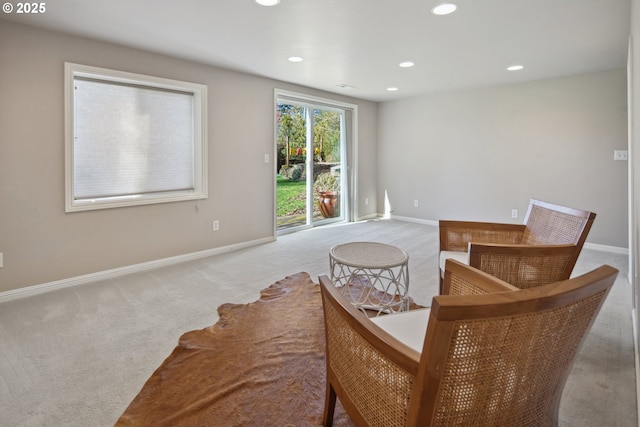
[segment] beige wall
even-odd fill
[[[631,27],[632,47],[629,60],[633,72],[629,78],[630,84],[629,99],[631,107],[631,114],[629,130],[629,144],[631,164],[630,170],[631,192],[630,214],[631,218],[630,234],[631,238],[630,253],[630,273],[629,278],[633,288],[635,333],[636,349],[640,348],[640,318],[638,314],[638,308],[640,304],[640,291],[639,287],[640,263],[640,143],[640,80],[638,76],[640,72],[640,0],[631,0]],[[638,376],[640,372],[636,373],[639,388],[638,399],[640,413],[640,380]],[[636,352],[636,368],[638,369],[639,356]]]
[[[627,148],[626,70],[621,69],[570,77],[432,95],[381,104],[379,112],[378,187],[379,212],[383,212],[382,199],[387,192],[394,215],[428,220],[449,219],[470,219],[509,222],[522,222],[530,197],[596,212],[597,217],[587,242],[623,248],[628,248],[627,218],[627,161],[613,161],[613,151]],[[521,211],[518,220],[510,219],[513,208]],[[417,198],[419,207],[412,205]]]
[[[359,178],[358,192],[375,198],[376,132],[377,104],[317,91],[293,85],[106,43],[35,29],[0,20],[0,250],[4,255],[4,268],[0,269],[0,292],[69,278],[159,259],[273,237],[274,221],[274,166],[263,162],[265,153],[273,154],[273,135],[274,87],[355,104],[359,106]],[[65,214],[64,209],[64,157],[63,70],[65,61],[204,84],[208,85],[209,143],[209,199],[198,202],[186,202]],[[359,206],[360,216],[375,214],[375,199],[367,206]],[[211,232],[213,219],[220,220],[220,232]]]
[[[511,208],[518,208],[522,216],[530,196],[597,212],[598,217],[587,242],[627,248],[627,163],[613,161],[613,150],[626,148],[626,84],[625,69],[550,80],[433,95],[379,104],[349,98],[262,78],[115,45],[39,30],[0,20],[0,250],[4,255],[4,268],[0,269],[0,292],[169,257],[273,237],[273,164],[264,165],[263,154],[273,152],[273,89],[278,88],[358,104],[359,118],[357,210],[360,218],[384,211],[384,197],[387,193],[395,215],[419,219],[462,218],[521,222],[510,218]],[[209,200],[64,214],[64,158],[63,65],[66,61],[206,84],[209,88]],[[222,230],[212,233],[211,220],[219,219]],[[412,207],[416,198],[421,206]]]

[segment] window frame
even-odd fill
[[[208,198],[207,113],[207,86],[199,84],[84,65],[65,62],[65,212],[72,212],[184,201],[204,199]],[[172,90],[190,93],[194,96],[193,149],[194,160],[193,169],[194,190],[185,191],[146,193],[126,196],[104,197],[93,199],[76,199],[74,192],[74,157],[75,127],[74,82],[76,77],[88,78],[119,84],[136,85],[151,89]]]

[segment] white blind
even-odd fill
[[[75,136],[73,154],[73,198],[77,200],[194,190],[194,97],[192,93],[74,77]]]

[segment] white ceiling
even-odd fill
[[[0,18],[126,45],[369,100],[380,101],[397,99],[426,93],[533,80],[625,67],[630,23],[630,0],[453,0],[459,8],[453,15],[435,16],[429,11],[442,0],[284,0],[276,7],[260,7],[252,0],[47,0],[44,14],[3,13]],[[515,62],[526,66],[522,71],[509,72],[504,69]],[[416,65],[408,70],[397,66],[401,61],[413,61]],[[305,58],[302,63],[290,63],[287,58],[294,55]],[[399,87],[397,92],[387,92],[389,86]],[[342,83],[354,88],[339,88]]]

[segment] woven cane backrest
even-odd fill
[[[520,289],[503,281],[487,280],[480,277],[489,274],[476,269],[473,275],[466,274],[468,267],[462,263],[456,262],[447,262],[445,272],[443,291],[442,295],[461,296],[482,295],[492,293],[519,290]]]
[[[581,248],[595,218],[595,214],[590,212],[565,207],[532,199],[525,220],[526,227],[522,239],[522,244],[540,245],[551,244],[572,244],[577,245]]]
[[[484,320],[468,320],[453,322],[452,340],[443,367],[441,385],[438,393],[434,425],[467,426],[476,421],[476,425],[535,426],[555,425],[553,416],[556,392],[573,361],[577,349],[603,297],[603,292],[569,306],[534,314],[501,317]],[[573,328],[567,329],[566,324],[571,324]]]
[[[512,247],[499,245],[492,245],[470,244],[470,265],[490,274],[520,289],[525,289],[555,282],[569,278],[579,252],[575,244],[557,245],[538,245],[528,248],[523,248],[519,246]]]
[[[424,402],[428,396],[436,396],[419,417],[417,409],[409,419],[417,425],[460,426],[480,425],[505,426],[557,426],[558,408],[563,387],[578,349],[600,308],[617,274],[616,270],[607,265],[574,279],[525,290],[472,296],[439,296],[434,298],[423,353],[440,359],[427,362],[429,366],[438,366],[439,370],[418,377],[416,388],[425,387],[421,398]],[[465,274],[471,268],[460,264],[461,278],[455,273],[448,276],[454,281],[485,280],[479,274],[474,277]]]

